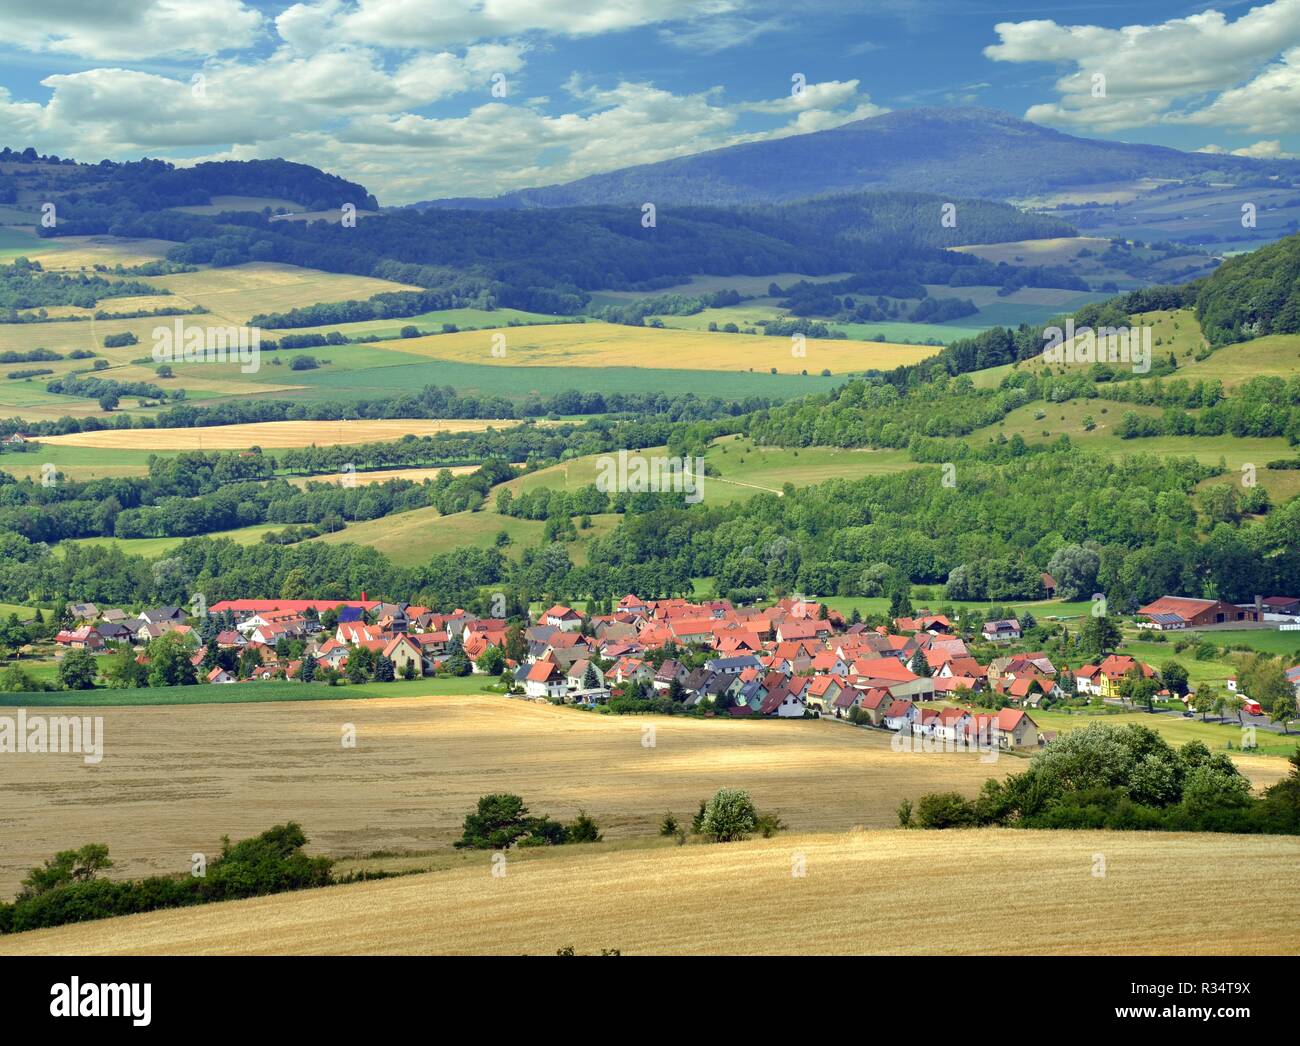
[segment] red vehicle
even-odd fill
[[[1258,702],[1248,698],[1243,698],[1243,711],[1248,714],[1258,716],[1263,714],[1262,708]]]

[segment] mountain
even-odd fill
[[[904,190],[996,199],[1024,198],[1048,191],[1144,178],[1236,181],[1277,175],[1300,182],[1300,161],[1264,161],[1217,154],[1189,153],[1165,147],[1079,138],[984,108],[917,108],[896,111],[819,132],[733,146],[592,176],[561,185],[522,190],[492,199],[437,200],[412,206],[496,209],[642,202],[720,204],[771,202],[862,190]]]

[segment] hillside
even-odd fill
[[[1295,235],[1259,249],[1253,253],[1228,259],[1206,282],[1197,299],[1197,316],[1210,343],[1217,346],[1273,334],[1300,333],[1300,235]]]
[[[589,956],[607,949],[633,954],[1161,954],[1292,954],[1300,948],[1300,919],[1292,906],[1239,908],[1200,900],[1231,895],[1244,883],[1285,882],[1300,857],[1300,846],[1291,838],[1103,832],[1032,832],[1003,829],[961,833],[888,830],[788,836],[739,843],[622,849],[604,844],[510,852],[504,877],[489,873],[489,854],[468,854],[450,869],[416,876],[143,915],[0,938],[2,954],[553,954],[564,947]],[[933,897],[960,900],[900,916],[898,894],[919,883]],[[1098,853],[1105,855],[1105,875],[1094,874]],[[1156,884],[1168,903],[1152,899]]]
[[[414,205],[418,207],[555,207],[614,202],[700,203],[725,204],[789,200],[850,191],[902,189],[996,199],[1017,199],[1070,187],[1082,187],[1140,179],[1205,179],[1218,182],[1271,174],[1300,177],[1300,161],[1255,161],[1233,156],[1187,153],[1164,147],[1078,138],[986,108],[918,108],[896,111],[819,132],[733,146],[653,164],[632,167],[553,186],[523,190],[489,200],[444,200]]]
[[[58,201],[66,196],[83,205],[124,206],[146,210],[212,204],[214,197],[231,196],[276,199],[301,205],[310,210],[340,207],[345,201],[370,210],[379,205],[364,187],[306,164],[281,159],[207,162],[181,168],[165,161],[148,159],[120,164],[106,160],[91,164],[54,156],[40,156],[31,148],[17,152],[8,146],[0,151],[0,201],[22,204],[38,193],[40,198]]]

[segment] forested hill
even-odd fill
[[[1293,179],[1300,177],[1300,161],[1264,161],[1216,154],[1188,153],[1165,147],[1078,138],[986,108],[916,108],[892,112],[819,132],[744,144],[597,175],[560,185],[522,190],[489,200],[445,200],[413,205],[417,207],[555,207],[612,202],[701,203],[722,204],[799,199],[850,191],[902,189],[994,199],[1021,199],[1055,189],[1138,179],[1202,179],[1232,182],[1275,175]]]
[[[288,200],[310,210],[338,209],[347,202],[368,210],[379,207],[375,197],[363,186],[305,164],[280,159],[208,162],[184,168],[156,159],[117,163],[106,160],[96,164],[82,164],[68,158],[40,155],[30,148],[20,151],[6,147],[0,151],[0,162],[12,166],[7,173],[0,171],[0,201],[14,201],[19,191],[44,191],[49,197],[79,207],[84,212],[91,207],[124,207],[128,210],[153,211],[171,207],[209,205],[214,196],[245,196]]]
[[[1217,346],[1268,335],[1300,332],[1300,235],[1293,235],[1250,253],[1229,259],[1205,282],[1197,301],[1197,314],[1204,333],[1211,343]]]
[[[1074,230],[1059,220],[990,201],[956,200],[956,227],[943,223],[944,198],[912,193],[864,194],[750,207],[664,207],[650,216],[639,205],[497,212],[400,210],[366,218],[351,229],[329,222],[274,222],[258,211],[208,216],[83,200],[63,204],[57,228],[37,230],[43,236],[113,234],[183,241],[168,253],[173,262],[228,265],[261,259],[384,278],[446,292],[446,301],[421,301],[423,309],[478,303],[489,294],[500,304],[566,315],[581,310],[590,290],[601,288],[654,290],[696,274],[747,275],[793,272],[815,275],[839,272],[905,274],[918,282],[945,283],[956,268],[976,276],[961,283],[1002,283],[1015,267],[997,267],[972,255],[944,250],[951,245],[1070,235]]]

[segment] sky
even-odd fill
[[[91,162],[159,157],[178,161],[285,157],[359,181],[389,205],[450,196],[487,196],[743,142],[826,129],[893,110],[922,106],[982,105],[1078,135],[1268,157],[1300,156],[1300,0],[1202,3],[1153,0],[1041,3],[940,0],[314,0],[294,4],[253,0],[0,0],[0,143]]]

